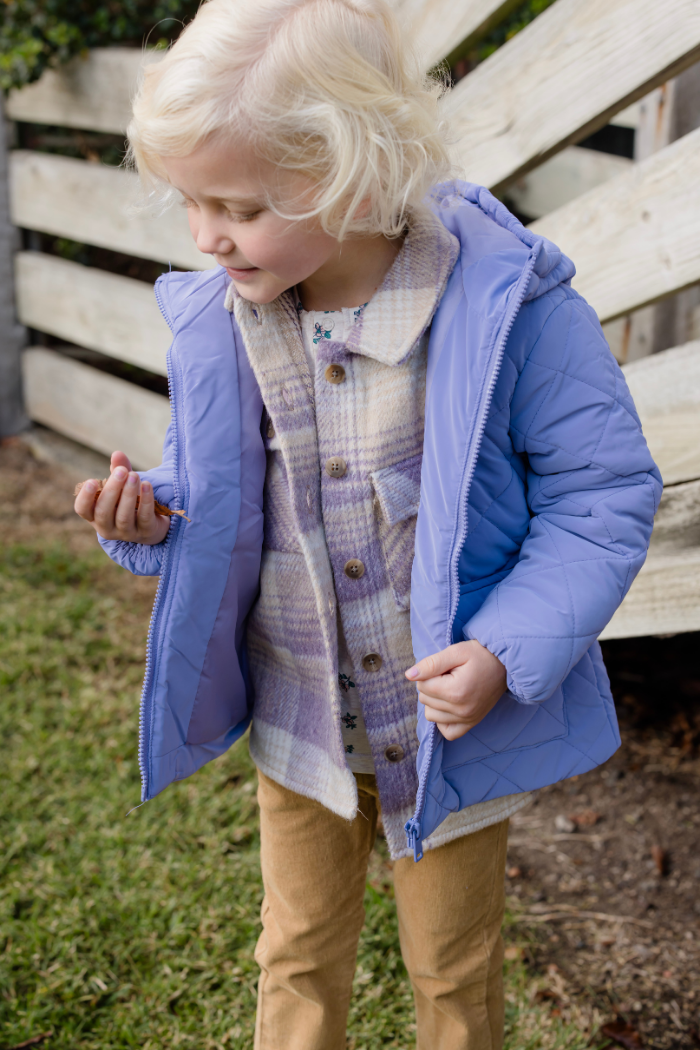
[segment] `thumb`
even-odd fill
[[[114,451],[112,454],[110,464],[110,474],[118,467],[123,466],[130,472],[132,468],[129,458],[122,451]]]
[[[405,672],[406,677],[415,681],[423,681],[441,675],[466,662],[465,643],[456,643],[437,653],[424,658]]]

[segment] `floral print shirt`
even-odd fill
[[[347,649],[340,622],[338,626],[339,652],[338,656],[339,682],[343,704],[341,712],[341,730],[348,766],[352,772],[374,774],[375,770],[364,722],[361,705],[355,682],[355,673]],[[316,347],[321,340],[345,340],[350,329],[365,307],[345,308],[334,311],[305,311],[299,302],[297,308],[301,326],[303,343],[312,376],[316,367]]]

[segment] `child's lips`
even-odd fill
[[[225,268],[230,277],[235,280],[244,280],[253,276],[259,272],[259,268],[255,267],[241,268],[227,267]]]

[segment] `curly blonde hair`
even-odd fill
[[[275,200],[271,192],[270,205],[278,213],[294,219],[316,218],[324,230],[341,240],[349,234],[399,236],[418,213],[431,186],[448,176],[449,162],[436,107],[444,87],[438,78],[424,75],[386,0],[207,0],[162,61],[145,63],[129,129],[130,157],[153,196],[169,197],[161,157],[187,156],[212,137],[250,143],[258,155],[281,169],[306,176],[314,183],[313,203]]]

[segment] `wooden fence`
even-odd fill
[[[700,129],[633,162],[580,148],[575,144],[617,118],[623,124],[636,121],[634,103],[658,89],[662,101],[669,80],[700,59],[700,4],[692,0],[557,0],[540,17],[455,85],[444,103],[457,142],[456,153],[469,178],[529,204],[534,229],[557,243],[577,264],[574,286],[590,301],[613,337],[628,314],[700,282],[700,198],[694,173],[700,170]],[[700,340],[629,364],[626,371],[649,442],[667,483],[648,562],[603,638],[700,630]],[[175,210],[156,218],[132,208],[137,195],[136,177],[120,169],[32,150],[15,150],[10,157],[11,215],[15,226],[189,269],[206,269],[214,264],[193,245],[183,211]],[[16,289],[19,318],[29,328],[163,375],[169,335],[147,283],[35,251],[20,251],[16,258]],[[23,372],[26,408],[31,418],[104,453],[121,447],[140,468],[157,463],[170,412],[166,398],[54,350],[33,345],[24,352]],[[15,121],[123,133],[142,55],[134,50],[98,49],[10,97],[6,114]],[[393,0],[428,68],[447,57],[454,62],[513,2],[500,0]]]

